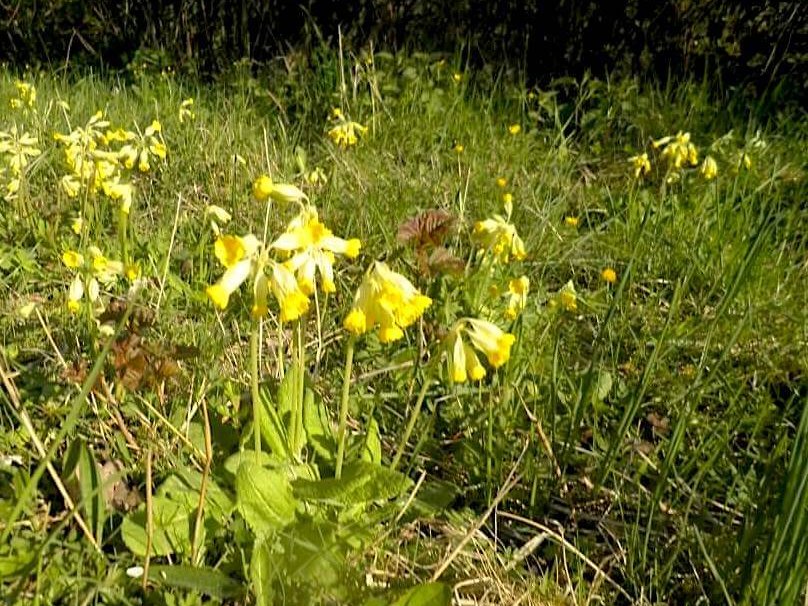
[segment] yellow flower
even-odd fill
[[[262,175],[257,178],[253,184],[253,195],[257,201],[264,202],[271,199],[279,203],[300,203],[308,197],[298,188],[292,184],[280,183],[274,183],[268,175]]]
[[[102,182],[102,190],[106,196],[113,200],[120,201],[121,205],[121,211],[125,214],[129,214],[132,205],[134,189],[131,183],[120,183],[118,176],[113,179],[109,179]]]
[[[564,310],[572,312],[577,310],[577,293],[572,281],[570,280],[565,284],[557,294],[553,302],[556,305],[560,305]]]
[[[502,330],[494,324],[488,321],[478,319],[466,318],[466,332],[474,348],[484,354],[492,367],[498,368],[509,360],[511,347],[515,341],[515,336]]]
[[[494,215],[491,219],[476,222],[472,237],[486,252],[490,252],[496,260],[507,262],[513,257],[518,260],[522,260],[527,256],[524,244],[517,232],[515,226],[499,215]]]
[[[308,310],[309,306],[309,300],[305,294],[299,287],[294,275],[283,264],[272,262],[272,271],[270,285],[272,291],[280,306],[280,320],[283,322],[296,320]]]
[[[456,83],[460,83],[463,79],[463,74],[458,72],[455,72],[452,77],[454,82]]]
[[[616,283],[617,279],[617,275],[615,270],[611,267],[607,267],[602,270],[601,274],[601,278],[606,282],[610,284]]]
[[[680,131],[674,136],[668,136],[652,142],[652,147],[655,149],[662,147],[661,157],[665,158],[668,162],[669,166],[678,169],[682,168],[686,162],[695,167],[698,163],[698,153],[693,143],[690,142],[690,133]]]
[[[649,174],[651,170],[651,164],[647,152],[642,154],[633,156],[629,158],[629,162],[631,162],[634,169],[634,174],[635,178],[639,178],[640,176]]]
[[[194,98],[187,98],[181,102],[179,109],[178,116],[179,122],[183,124],[186,119],[191,120],[195,119],[195,115],[191,109],[194,103]]]
[[[347,119],[339,108],[332,109],[332,116],[338,123],[327,132],[328,136],[335,144],[344,149],[357,144],[359,140],[359,135],[363,136],[367,133],[368,128],[359,123]]]
[[[521,130],[521,125],[517,123],[518,124],[513,124],[509,126],[508,127],[508,131],[511,135],[515,135],[519,133]]]
[[[496,182],[497,186],[501,188],[505,188],[507,185],[508,180],[504,177],[497,177]]]
[[[87,249],[91,259],[91,267],[94,275],[105,284],[113,283],[118,277],[124,273],[124,267],[122,262],[115,260],[108,259],[97,246],[89,246]]]
[[[447,358],[451,383],[464,383],[470,378],[474,381],[480,381],[485,377],[486,371],[472,347],[463,341],[462,332],[465,324],[461,321],[457,323],[450,332],[446,340]]]
[[[510,281],[508,286],[509,296],[509,301],[505,314],[508,319],[513,320],[523,311],[526,306],[528,293],[530,284],[528,277],[524,275],[516,279]]]
[[[10,104],[13,109],[18,109],[24,106],[32,108],[36,100],[36,88],[32,85],[18,80],[15,83],[15,87],[17,91],[18,98],[11,99]]]
[[[76,235],[80,235],[84,225],[84,219],[80,216],[76,216],[78,217],[73,218],[71,222],[71,229]]]
[[[70,269],[76,269],[84,265],[84,258],[82,254],[76,251],[72,250],[68,250],[63,253],[62,258],[63,263]]]
[[[717,176],[718,172],[718,168],[715,159],[708,155],[705,158],[699,171],[706,180],[712,180]]]
[[[285,264],[288,269],[295,273],[301,289],[307,294],[312,294],[316,287],[316,274],[320,273],[321,287],[324,292],[335,292],[333,268],[334,255],[344,255],[349,258],[356,258],[362,245],[358,239],[347,240],[334,236],[333,232],[322,223],[314,206],[306,206],[296,218],[291,221],[286,231],[272,243],[271,248],[288,253],[295,253]]]
[[[207,205],[205,208],[205,214],[209,219],[214,235],[219,236],[220,234],[220,229],[219,225],[226,225],[232,219],[232,215],[223,208],[216,205]]]
[[[217,238],[214,244],[214,253],[217,259],[227,269],[231,268],[244,259],[244,258],[253,256],[259,247],[259,243],[256,237],[252,233],[242,237],[238,236],[227,235]]]
[[[84,295],[84,285],[80,276],[76,274],[69,287],[67,304],[68,308],[72,313],[76,313],[80,308],[80,302]]]
[[[580,219],[578,217],[574,216],[567,216],[564,221],[566,225],[573,228],[577,228],[578,227],[580,223]]]
[[[395,341],[403,336],[403,330],[415,322],[431,304],[431,299],[421,293],[402,275],[392,271],[382,262],[375,262],[367,271],[355,296],[353,306],[343,322],[345,329],[359,336],[379,325],[379,340],[384,343]]]
[[[458,142],[456,143],[455,143],[452,149],[458,154],[462,154],[465,150],[465,146]]]

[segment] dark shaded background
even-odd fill
[[[246,0],[51,0],[0,0],[0,59],[19,66],[45,64],[54,67],[70,64],[121,68],[144,57],[204,76],[215,75],[243,57],[262,62],[293,50],[310,50],[322,42],[333,43],[341,27],[346,47],[357,49],[373,42],[375,49],[454,52],[462,44],[470,63],[506,64],[523,69],[538,84],[559,75],[580,75],[586,70],[598,76],[617,71],[666,79],[670,76],[714,77],[723,85],[742,85],[756,94],[772,93],[804,99],[808,88],[808,3],[802,2],[703,0],[560,0],[556,2],[507,0],[499,2],[484,0],[359,0],[353,3],[331,0],[288,1]]]

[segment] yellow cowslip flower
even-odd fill
[[[498,368],[509,360],[511,347],[515,341],[515,336],[502,330],[491,322],[485,320],[470,318],[464,318],[456,323],[456,330],[462,330],[468,337],[474,349],[482,353],[493,368]],[[468,358],[468,350],[466,352]]]
[[[616,283],[617,279],[617,275],[615,270],[611,267],[607,267],[602,270],[601,274],[601,278],[606,282],[610,284]]]
[[[642,154],[633,156],[629,158],[629,162],[633,164],[635,178],[649,174],[651,170],[651,164],[647,153],[642,153]]]
[[[118,176],[113,179],[108,179],[102,182],[102,190],[106,196],[113,200],[120,202],[121,206],[120,208],[123,213],[127,215],[130,213],[131,207],[133,201],[134,189],[132,183],[121,183]]]
[[[60,181],[60,186],[69,198],[77,198],[79,194],[81,186],[81,182],[73,175],[64,175]]]
[[[181,102],[178,113],[178,118],[180,123],[184,123],[185,119],[192,120],[195,118],[195,115],[191,109],[194,104],[194,98],[187,98]]]
[[[506,177],[497,177],[496,182],[497,186],[501,188],[505,188],[506,187],[508,182]]]
[[[686,162],[695,167],[698,163],[698,153],[696,148],[690,140],[690,133],[680,131],[674,136],[668,136],[652,142],[652,147],[655,149],[662,147],[661,157],[665,158],[670,166],[679,169],[683,167]]]
[[[357,122],[349,120],[341,113],[333,115],[338,121],[335,126],[328,130],[327,135],[335,144],[344,149],[357,144],[359,140],[359,136],[363,136],[367,133],[368,128]]]
[[[38,139],[25,132],[19,132],[15,124],[8,132],[0,131],[0,157],[6,156],[6,165],[14,177],[20,177],[23,171],[28,164],[30,159],[38,156],[42,153],[38,147]]]
[[[97,246],[90,246],[86,249],[90,257],[90,266],[94,275],[104,284],[109,284],[115,281],[118,277],[124,273],[124,266],[122,262],[115,260],[108,259]]]
[[[513,210],[513,195],[509,192],[507,192],[502,195],[503,204],[507,218],[510,218]]]
[[[517,123],[508,126],[508,131],[511,135],[515,135],[519,133],[521,130],[521,125]]]
[[[751,158],[746,152],[742,153],[740,158],[739,167],[742,165],[746,170],[750,170],[752,166],[752,162]]]
[[[550,303],[551,307],[557,307],[559,306],[566,311],[572,312],[577,310],[577,292],[571,279],[562,287],[551,301]]]
[[[458,142],[456,143],[455,143],[452,149],[458,154],[462,154],[465,150],[465,146]]]
[[[524,275],[516,279],[510,280],[508,287],[509,297],[508,305],[505,314],[508,319],[513,320],[523,311],[526,306],[528,293],[530,284],[528,277]]]
[[[452,80],[456,83],[460,83],[463,79],[463,74],[458,72],[457,72],[452,75]]]
[[[400,339],[403,335],[403,330],[415,322],[431,304],[432,300],[419,292],[412,283],[403,276],[393,271],[383,262],[374,262],[367,271],[359,288],[356,293],[352,307],[343,322],[344,328],[355,335],[364,334],[378,325],[380,342],[387,343]]]
[[[220,229],[219,225],[226,225],[232,219],[232,215],[223,208],[216,205],[207,205],[205,209],[205,214],[209,219],[212,230],[217,237],[220,235]]]
[[[565,224],[570,227],[575,228],[579,227],[580,221],[579,217],[575,216],[566,216],[564,220]]]
[[[250,234],[243,236],[220,236],[214,246],[214,254],[227,270],[217,282],[206,289],[206,293],[217,308],[223,309],[227,307],[231,295],[250,277],[253,281],[253,302],[251,313],[254,318],[260,318],[268,313],[268,292],[272,292],[280,306],[280,322],[296,320],[308,310],[309,302],[306,296],[299,288],[293,274],[281,264],[268,259],[255,235]],[[267,266],[271,270],[268,278],[265,272]]]
[[[82,254],[76,251],[72,250],[68,250],[63,253],[62,258],[63,263],[70,269],[77,269],[84,265],[84,258]]]
[[[14,84],[17,91],[17,97],[10,100],[10,106],[14,109],[19,109],[23,107],[32,108],[36,100],[36,89],[33,85],[17,80]]]
[[[712,180],[717,176],[718,172],[718,168],[715,159],[708,155],[705,158],[700,168],[700,172],[706,180]]]
[[[159,121],[153,120],[151,124],[146,128],[141,136],[136,135],[134,140],[121,147],[117,152],[119,160],[125,168],[131,170],[137,163],[138,171],[145,173],[151,171],[151,159],[155,158],[161,161],[165,160],[167,156],[167,148],[162,136],[162,127]]]
[[[446,338],[445,343],[450,380],[453,383],[463,383],[470,379],[474,381],[480,381],[485,377],[486,371],[472,347],[463,341],[462,332],[464,326],[463,322],[458,322]]]
[[[492,218],[476,222],[472,236],[473,240],[487,252],[491,253],[496,260],[507,262],[512,257],[518,260],[522,260],[527,256],[524,244],[513,225],[500,215],[493,215]]]
[[[76,235],[80,235],[84,225],[84,221],[81,216],[77,216],[72,219],[71,224],[71,229]]]
[[[261,175],[254,181],[252,189],[254,198],[261,203],[271,199],[279,203],[301,203],[308,198],[301,190],[292,184],[280,183],[274,183],[268,175]]]
[[[290,254],[294,253],[285,264],[296,276],[301,289],[305,294],[312,295],[316,287],[316,273],[320,273],[321,287],[324,292],[335,292],[333,273],[334,255],[344,255],[349,258],[356,258],[362,245],[358,239],[347,240],[334,236],[332,231],[320,221],[315,207],[311,205],[303,208],[298,216],[290,222],[285,233],[280,236],[271,244],[271,248]]]
[[[98,280],[94,277],[85,280],[81,275],[77,273],[71,282],[68,288],[67,299],[67,305],[68,309],[71,313],[75,313],[79,311],[81,306],[81,302],[85,295],[90,303],[97,303],[100,297],[100,286]],[[97,311],[104,308],[101,306]]]

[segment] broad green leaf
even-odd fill
[[[152,536],[151,555],[156,556],[162,556],[187,553],[191,548],[192,526],[195,512],[184,503],[178,502],[166,497],[155,496],[153,500],[153,517],[154,531]],[[126,517],[121,526],[121,534],[124,542],[129,550],[136,555],[141,557],[145,556],[147,543],[146,512],[144,504],[136,511]]]
[[[251,462],[263,467],[272,466],[279,466],[284,460],[271,453],[265,452],[257,453],[253,450],[245,450],[236,453],[228,457],[224,463],[224,469],[231,474],[235,476],[242,463],[247,462]]]
[[[244,593],[244,587],[235,580],[220,572],[210,568],[179,565],[151,565],[150,570],[149,580],[173,587],[193,591],[222,600],[242,597]]]
[[[295,520],[296,502],[292,494],[288,478],[283,472],[264,468],[250,462],[244,462],[237,471],[236,482],[237,507],[255,534],[261,535],[273,530],[279,530]]]
[[[196,511],[199,503],[199,493],[201,489],[202,474],[196,470],[186,469],[179,469],[162,483],[156,492],[156,496],[163,496],[180,503],[184,503],[189,510]],[[207,483],[205,511],[207,515],[215,518],[220,521],[229,516],[232,512],[235,505],[231,497],[216,484],[210,476]]]
[[[300,397],[299,388],[302,372],[299,363],[291,363],[288,368],[278,388],[277,395],[277,409],[281,418],[283,418],[298,406]]]
[[[442,583],[435,582],[421,585],[413,588],[408,591],[390,606],[450,606],[452,594],[450,588]]]
[[[376,464],[380,464],[382,456],[380,435],[378,423],[372,416],[368,424],[366,437],[361,456],[362,460]]]
[[[274,593],[272,588],[273,566],[273,560],[272,547],[265,538],[259,538],[255,542],[250,563],[250,578],[253,594],[256,600],[256,606],[273,606],[274,602]]]
[[[260,429],[262,439],[270,448],[273,454],[284,459],[288,458],[289,447],[288,444],[288,438],[285,426],[282,420],[283,416],[276,408],[269,393],[265,388],[260,391],[260,398],[262,403]]]
[[[336,442],[333,435],[324,403],[312,390],[307,388],[303,405],[303,425],[307,435],[308,441],[318,456],[327,461],[333,460],[336,450]]]
[[[64,457],[63,470],[64,480],[74,499],[80,504],[80,508],[97,541],[101,542],[106,511],[102,482],[99,467],[91,450],[82,439],[76,439],[71,444]]]
[[[386,500],[398,496],[407,489],[411,482],[406,476],[396,471],[365,461],[357,461],[347,464],[340,479],[331,478],[314,481],[298,479],[293,482],[294,493],[298,498],[306,500],[325,500],[350,505]]]

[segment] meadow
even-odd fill
[[[324,50],[307,58],[291,55],[259,72],[242,63],[208,84],[147,64],[116,74],[0,71],[0,595],[9,604],[430,604],[797,604],[808,598],[808,364],[807,119],[804,108],[761,104],[740,90],[720,90],[705,82],[648,83],[637,79],[558,79],[545,89],[526,85],[516,71],[467,68],[455,58],[437,55],[344,54]]]

